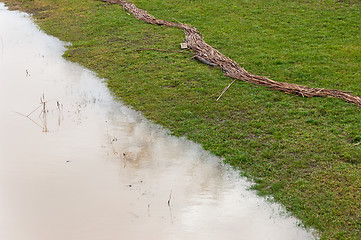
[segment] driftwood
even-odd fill
[[[351,94],[348,92],[334,89],[314,88],[291,83],[279,82],[269,79],[265,77],[252,74],[247,71],[234,61],[221,53],[216,49],[206,43],[203,39],[202,34],[198,32],[196,28],[179,22],[177,23],[158,19],[147,13],[147,11],[138,8],[133,4],[123,0],[101,0],[101,1],[115,4],[119,4],[127,11],[132,14],[138,19],[151,24],[168,26],[169,27],[176,27],[184,30],[185,36],[185,42],[189,48],[195,53],[195,58],[205,60],[208,65],[219,66],[223,71],[226,76],[259,85],[268,87],[275,90],[304,97],[331,97],[345,100],[345,101],[356,104],[357,106],[361,107],[361,97]]]

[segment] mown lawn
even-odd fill
[[[198,62],[192,58],[192,51],[180,50],[179,45],[185,38],[181,30],[146,24],[126,13],[121,6],[108,4],[95,0],[2,0],[13,7],[32,13],[38,24],[48,33],[73,44],[65,54],[66,58],[93,70],[101,77],[105,78],[115,97],[126,104],[142,112],[147,118],[170,129],[174,135],[183,136],[202,144],[204,148],[219,156],[257,183],[255,187],[261,194],[272,195],[276,201],[280,202],[306,225],[318,230],[322,239],[361,239],[361,108],[338,99],[324,98],[304,98],[286,94],[239,81],[232,85],[219,101],[215,101],[221,91],[233,80],[223,76],[221,71]],[[274,80],[295,83],[312,87],[332,88],[350,91],[361,97],[361,1],[307,0],[131,0],[140,8],[145,9],[157,18],[185,23],[197,27],[208,43],[240,64],[251,73],[266,76]]]

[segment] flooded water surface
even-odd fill
[[[279,205],[270,203],[248,190],[251,184],[237,173],[223,165],[221,160],[203,150],[200,146],[189,141],[169,136],[165,130],[148,122],[138,113],[113,100],[104,84],[91,72],[74,63],[66,62],[61,56],[65,50],[65,44],[53,37],[46,35],[35,26],[26,14],[8,11],[4,5],[0,5],[0,240],[83,240],[148,239],[272,239],[276,240],[313,239],[312,234],[299,227],[297,220],[287,215]]]

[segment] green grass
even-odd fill
[[[148,48],[179,51],[179,43],[185,39],[182,30],[146,24],[129,15],[119,5],[110,5],[94,0],[2,0],[8,4],[34,14],[37,22],[47,32],[73,44],[65,54],[66,58],[93,70],[101,77],[106,78],[108,85],[116,98],[144,114],[147,118],[170,129],[174,135],[183,136],[202,144],[204,148],[219,156],[257,183],[255,187],[261,194],[273,196],[305,224],[318,230],[322,239],[361,239],[361,143],[361,115],[361,108],[338,99],[326,98],[302,98],[242,82],[236,82],[217,103],[215,99],[232,80],[224,76],[219,69],[209,67],[191,59],[192,53],[165,52],[150,50],[136,50]],[[190,24],[203,33],[207,42],[243,66],[252,73],[269,77],[274,80],[296,83],[312,87],[333,88],[350,91],[361,97],[361,1],[299,0],[168,0],[133,0],[135,4],[158,18]]]

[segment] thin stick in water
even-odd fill
[[[171,190],[169,198],[167,202],[169,207],[170,207],[171,200],[172,194],[172,190]]]

